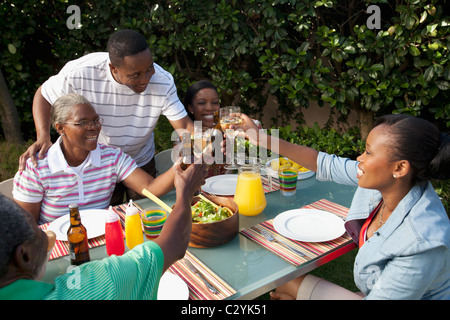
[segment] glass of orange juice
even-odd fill
[[[239,171],[234,199],[239,208],[239,213],[248,216],[253,216],[257,215],[263,211],[267,204],[261,178],[261,163],[259,159],[255,159],[254,163],[246,163],[239,167]]]

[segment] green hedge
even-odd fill
[[[145,35],[154,54],[154,60],[173,74],[181,97],[192,82],[204,78],[211,79],[218,87],[223,104],[238,102],[248,114],[254,115],[261,111],[270,92],[278,100],[281,116],[273,122],[278,127],[293,119],[302,124],[302,108],[307,108],[311,100],[316,100],[321,105],[328,103],[334,113],[348,114],[351,109],[361,113],[360,119],[370,128],[371,118],[378,114],[398,112],[424,117],[434,122],[443,130],[450,128],[450,26],[448,10],[443,10],[449,0],[360,0],[258,0],[232,1],[188,0],[179,1],[119,0],[69,1],[8,0],[0,2],[0,66],[19,113],[25,139],[36,139],[31,110],[33,96],[39,85],[69,61],[90,52],[104,51],[110,34],[118,29],[127,28],[137,30]],[[353,132],[338,137],[338,133],[314,127],[303,132],[298,141],[332,153],[347,153],[354,158],[361,149],[360,142],[352,140]],[[72,14],[65,11],[72,3],[80,8],[81,29],[68,29],[66,22]],[[380,8],[381,29],[369,29],[368,20],[373,15],[365,12],[370,5]],[[448,188],[444,187],[443,198],[448,199]]]
[[[448,61],[450,44],[448,11],[442,9],[448,0],[398,0],[394,1],[312,0],[273,0],[217,1],[203,0],[163,1],[121,0],[65,1],[10,0],[0,2],[0,65],[20,114],[24,134],[34,137],[31,107],[34,92],[41,83],[61,68],[65,62],[91,52],[105,50],[107,39],[113,31],[122,28],[136,29],[146,36],[154,54],[155,61],[173,74],[181,96],[191,82],[204,78],[211,79],[219,88],[222,101],[225,105],[236,99],[248,114],[261,112],[270,92],[278,99],[281,116],[275,124],[284,125],[286,120],[295,119],[302,124],[302,108],[306,108],[311,100],[330,104],[334,110],[346,114],[351,110],[360,111],[363,117],[368,118],[368,127],[373,114],[399,112],[422,116],[435,121],[442,128],[450,127],[450,65]],[[65,12],[70,4],[79,5],[81,29],[68,29],[65,22],[73,14]],[[369,29],[367,7],[373,3],[380,8],[381,29]]]
[[[300,126],[295,132],[290,125],[278,128],[280,138],[281,138],[292,143],[304,145],[308,146],[317,150],[344,157],[354,159],[365,151],[365,144],[360,135],[359,129],[356,127],[352,128],[344,133],[340,133],[334,129],[321,129],[316,121],[312,128],[305,126]]]

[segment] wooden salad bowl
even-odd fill
[[[226,243],[230,241],[238,234],[239,224],[238,206],[232,198],[209,195],[203,195],[209,200],[218,205],[228,207],[233,212],[232,216],[224,220],[207,223],[192,223],[192,230],[189,245],[190,247],[205,248],[218,246]],[[201,197],[195,196],[190,204],[193,205],[199,201]]]

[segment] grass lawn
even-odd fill
[[[349,290],[354,292],[359,291],[354,282],[353,277],[353,264],[357,253],[357,249],[355,249],[334,260],[312,271],[311,274],[318,277],[325,279],[331,282],[341,286]],[[266,300],[270,299],[269,292],[257,298],[257,300]]]
[[[311,274],[322,278],[339,285],[351,291],[359,291],[354,282],[353,277],[353,266],[356,254],[357,254],[357,249],[354,249],[346,254],[322,266],[311,272]]]

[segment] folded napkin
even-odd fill
[[[222,300],[236,293],[236,290],[235,290],[189,251],[190,250],[186,250],[185,258],[178,261],[171,266],[168,271],[179,276],[187,285],[189,289],[189,300]],[[191,271],[185,263],[184,259],[188,259],[197,269],[219,292],[215,294],[209,291],[199,276]]]
[[[283,236],[276,231],[273,225],[273,219],[272,219],[240,231],[241,234],[256,242],[265,248],[293,265],[297,266],[309,260],[315,259],[339,247],[350,243],[353,241],[350,236],[346,233],[342,236],[333,240],[325,242],[305,242],[293,240]],[[315,209],[327,211],[335,214],[343,218],[346,217],[349,209],[345,207],[324,199],[322,199],[304,207],[301,209]],[[296,253],[276,243],[266,240],[258,231],[263,229],[267,231],[282,242],[304,253],[304,256]]]

